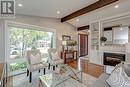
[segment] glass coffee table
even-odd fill
[[[55,71],[51,71],[47,74],[39,77],[39,87],[85,87],[82,83],[82,71],[77,69],[74,69],[67,65],[62,65],[62,66],[57,68]]]

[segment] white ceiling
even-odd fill
[[[123,14],[129,12],[130,12],[130,0],[121,0],[123,1],[120,0],[120,1],[104,7],[91,12],[90,12],[78,17],[68,21],[68,22],[77,27],[81,27],[82,26],[87,25],[92,22],[95,21],[100,20],[101,18],[101,20],[114,16],[121,14]],[[114,8],[115,5],[119,5],[119,8]],[[77,23],[76,19],[80,19],[79,20]]]
[[[45,17],[60,18],[61,18],[70,14],[80,9],[97,1],[99,0],[16,0],[16,14],[20,14],[29,15]],[[129,7],[130,1],[130,0],[122,0],[118,2],[111,5],[107,6],[104,7],[91,12],[81,16],[73,19],[68,21],[66,21],[73,25],[77,27],[83,26],[89,24],[89,22],[101,19],[120,14],[130,11],[130,5]],[[18,5],[19,3],[23,4],[23,7],[19,7]],[[115,5],[119,5],[119,8],[115,9],[114,7]],[[62,14],[57,14],[57,11],[60,11],[61,13]],[[79,20],[77,23],[76,19],[78,18]]]
[[[16,13],[19,14],[32,15],[36,16],[49,17],[57,18],[61,18],[80,9],[97,1],[98,0],[15,0],[16,2]],[[18,7],[19,2],[20,3],[23,4],[23,7]],[[62,13],[58,15],[57,12],[57,11],[59,11]]]

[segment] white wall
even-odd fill
[[[125,45],[108,45],[104,46],[100,46],[100,49],[98,50],[92,50],[90,47],[90,52],[91,51],[89,56],[90,58],[90,62],[93,62],[94,63],[103,65],[103,53],[106,52],[115,53],[119,53],[126,54],[126,62],[129,62],[130,64],[130,54],[127,54],[125,51]],[[124,25],[130,25],[130,14],[128,18],[128,15],[126,19],[126,17],[122,15],[123,16],[120,16],[115,18],[111,17],[111,19],[106,20],[102,21],[104,20],[99,21],[101,22],[100,35],[101,37],[103,34],[103,29],[104,27],[108,27],[121,24]],[[129,30],[129,43],[130,41],[130,28]],[[91,44],[90,42],[90,46],[91,46]],[[91,40],[89,41],[91,42]]]
[[[57,35],[56,36],[56,40],[57,38],[56,43],[57,43],[56,46],[58,49],[59,51],[61,47],[62,34],[63,35],[68,35],[74,38],[76,34],[76,28],[71,25],[67,23],[61,23],[59,19],[47,18],[40,17],[30,16],[20,15],[16,15],[16,16],[15,20],[13,20],[11,21],[19,22],[27,24],[36,25],[37,26],[49,28],[56,29]]]
[[[0,63],[3,62],[4,62],[5,58],[5,47],[4,49],[5,45],[4,32],[4,21],[2,19],[0,22]]]
[[[118,25],[122,24],[123,25],[130,25],[130,17],[126,17],[128,18],[123,18],[115,20],[114,19],[113,17],[113,21],[103,23],[103,27],[108,27]],[[111,20],[112,20],[112,19],[111,18]]]
[[[125,45],[108,45],[108,46],[102,46],[100,47],[100,54],[101,54],[102,60],[103,61],[103,55],[102,54],[103,54],[103,52],[110,52],[110,53],[123,53],[123,54],[126,54],[126,62],[130,62],[130,55],[129,55],[125,52]],[[109,22],[107,22],[108,20],[106,20],[106,22],[102,24],[102,26],[104,28],[104,27],[110,27],[111,26],[123,24],[122,25],[130,25],[130,17],[127,17],[127,18],[116,19],[114,18],[109,20]],[[103,32],[101,32],[101,36]],[[130,36],[128,38],[130,39]],[[130,31],[129,32],[130,33]],[[102,31],[102,30],[101,30]],[[130,34],[129,34],[130,35]],[[130,40],[129,41],[130,41]]]
[[[40,17],[32,16],[20,15],[16,15],[16,18],[14,19],[10,19],[9,21],[17,22],[27,24],[33,25],[41,27],[56,29],[56,47],[58,50],[59,52],[61,49],[61,45],[62,35],[68,35],[72,37],[74,38],[72,39],[76,39],[76,28],[73,26],[67,23],[61,23],[59,19],[49,18]],[[0,58],[5,58],[4,53],[5,52],[4,49],[5,49],[4,46],[5,48],[4,43],[6,41],[3,41],[7,39],[4,38],[4,26],[3,21],[2,23],[0,19],[0,31],[1,29],[0,34]]]

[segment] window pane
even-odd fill
[[[48,56],[47,51],[48,49],[53,47],[53,33],[51,32],[47,32],[35,30],[27,29],[18,28],[14,27],[10,27],[10,58],[13,59],[24,58],[26,57],[25,53],[26,55],[27,50],[35,49],[39,49],[41,51],[42,55],[43,58],[47,58]]]
[[[24,70],[26,70],[24,69],[28,67],[27,66],[26,62],[21,62],[23,63],[11,63],[9,66],[9,70],[11,71],[22,70],[20,69]]]

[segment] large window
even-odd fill
[[[9,37],[10,48],[9,57],[11,59],[8,59],[15,62],[10,62],[9,67],[9,69],[10,71],[25,70],[27,65],[26,64],[26,53],[28,50],[35,49],[39,49],[41,51],[42,59],[45,61],[47,61],[48,57],[48,53],[47,52],[49,48],[53,48],[54,46],[54,38],[55,34],[54,32],[50,32],[42,30],[34,29],[33,28],[31,29],[23,28],[19,27],[9,26],[9,34],[10,32]],[[20,60],[25,60],[23,61]]]

